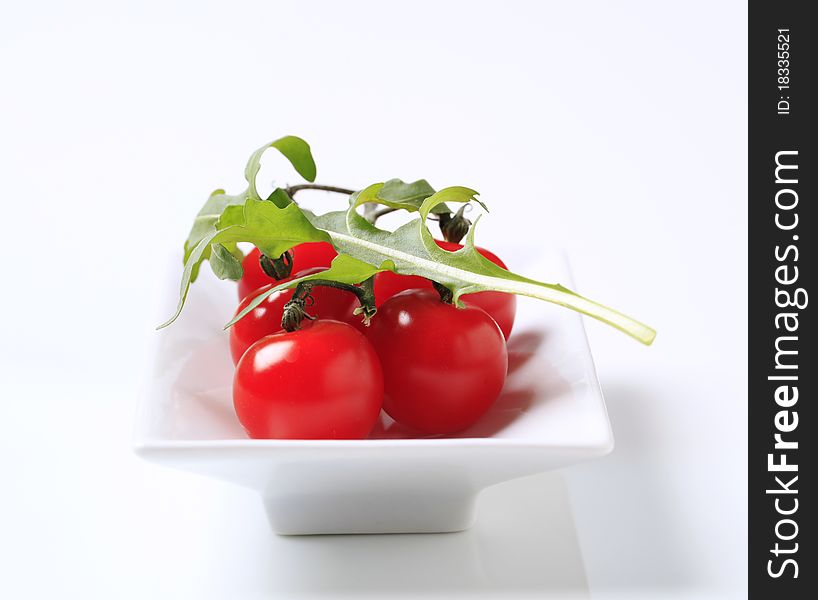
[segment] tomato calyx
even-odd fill
[[[292,299],[284,305],[281,324],[282,329],[288,332],[292,332],[300,329],[303,319],[314,320],[317,318],[306,313],[306,306],[313,303],[314,299],[309,293],[302,290],[300,296],[297,288]]]
[[[259,257],[259,263],[264,273],[275,280],[280,281],[289,278],[292,272],[293,264],[293,250],[285,251],[279,258],[271,258],[265,254],[261,253]]]
[[[315,321],[316,317],[308,314],[306,308],[314,303],[314,299],[311,294],[312,289],[317,286],[324,286],[347,291],[355,295],[360,304],[353,312],[354,315],[362,315],[364,325],[368,327],[371,319],[377,312],[374,293],[374,278],[370,277],[359,285],[347,284],[331,280],[314,279],[298,283],[295,288],[292,299],[284,305],[281,325],[284,330],[290,332],[300,329],[303,318]]]
[[[435,291],[439,294],[441,302],[448,304],[453,304],[453,293],[450,289],[443,285],[435,281],[431,281],[433,287]]]
[[[444,239],[448,242],[455,243],[459,243],[468,232],[471,226],[472,222],[463,215],[468,205],[464,204],[453,216],[451,213],[443,213],[439,215],[439,226]]]

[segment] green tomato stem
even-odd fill
[[[312,289],[316,286],[330,287],[347,291],[355,295],[361,305],[355,309],[354,314],[363,316],[363,322],[367,326],[377,311],[374,293],[374,277],[370,277],[357,286],[330,280],[315,279],[301,282],[296,285],[292,299],[284,307],[281,325],[286,331],[291,332],[299,329],[304,318],[312,320],[316,318],[306,313],[306,307],[312,303],[313,299],[311,293]]]

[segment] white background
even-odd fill
[[[2,1],[0,11],[0,180],[3,239],[0,358],[0,598],[199,598],[417,595],[511,597],[743,597],[746,593],[746,7],[740,2],[409,3],[19,2]],[[292,132],[312,143],[321,182],[355,187],[392,177],[475,187],[492,209],[477,236],[514,266],[545,246],[564,248],[572,262],[580,291],[651,323],[660,333],[650,349],[592,321],[587,326],[618,445],[613,454],[597,462],[501,486],[486,492],[474,531],[442,536],[279,538],[269,532],[256,495],[228,485],[142,463],[130,451],[130,429],[162,272],[168,253],[179,247],[193,214],[212,189],[240,190],[246,155],[264,142]],[[269,164],[259,180],[269,182],[277,164]]]

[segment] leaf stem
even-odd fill
[[[444,264],[436,262],[434,258],[417,255],[403,248],[393,248],[376,241],[359,238],[347,232],[343,233],[318,224],[318,228],[330,235],[333,245],[345,254],[355,257],[365,253],[377,252],[382,260],[388,259],[403,266],[403,274],[419,275],[432,280],[438,275],[446,275],[446,281],[460,281],[458,297],[464,294],[489,290],[517,294],[551,302],[589,316],[614,327],[647,345],[652,343],[656,334],[655,330],[632,318],[575,293],[559,284],[543,283],[500,270],[496,275],[472,270],[461,264]]]
[[[319,184],[300,184],[285,188],[285,192],[291,197],[299,191],[309,189],[333,192],[336,193],[350,195],[356,191],[348,188]]]
[[[367,207],[371,206],[375,207],[378,204],[366,204],[365,207],[365,217],[370,223],[375,224],[378,219],[383,216],[390,213],[398,211],[398,209],[390,207],[384,208],[377,210],[367,210]]]

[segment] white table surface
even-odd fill
[[[472,597],[737,598],[746,595],[746,8],[740,2],[447,4],[313,3],[300,7],[270,3],[4,3],[0,20],[0,179],[3,191],[5,253],[0,313],[0,598]],[[497,486],[484,493],[474,530],[446,535],[283,538],[269,532],[259,499],[249,491],[141,462],[130,451],[130,429],[152,327],[156,272],[165,253],[180,242],[195,211],[212,188],[240,189],[245,155],[264,142],[289,132],[303,136],[314,146],[321,182],[357,186],[392,177],[425,177],[438,186],[465,184],[480,190],[493,212],[481,221],[478,237],[520,271],[542,245],[566,249],[581,291],[655,325],[660,335],[648,349],[595,322],[587,327],[617,441],[615,452],[601,461]],[[271,158],[259,181],[292,178]]]

